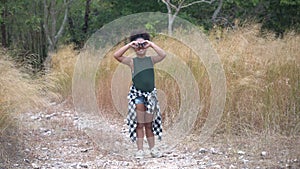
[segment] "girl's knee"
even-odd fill
[[[137,123],[137,129],[141,129],[145,126],[144,123]]]
[[[144,125],[146,129],[148,129],[152,130],[152,123],[145,123]]]

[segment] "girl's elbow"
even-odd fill
[[[117,53],[114,53],[113,56],[116,60],[117,59],[120,57]]]

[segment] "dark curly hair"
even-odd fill
[[[150,40],[150,37],[149,33],[145,32],[147,31],[141,30],[136,30],[132,31],[132,32],[130,36],[130,41],[134,41],[139,38],[143,38],[145,40]]]

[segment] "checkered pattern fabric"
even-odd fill
[[[162,120],[159,105],[159,103],[157,99],[157,91],[154,87],[154,90],[150,92],[143,92],[137,89],[136,89],[133,84],[130,88],[130,91],[127,98],[128,98],[128,109],[127,124],[129,127],[129,131],[130,137],[133,142],[135,142],[137,137],[136,132],[137,123],[136,114],[136,106],[134,100],[138,97],[143,96],[145,97],[145,101],[146,113],[154,114],[154,118],[152,122],[152,130],[155,135],[158,136],[159,140],[161,140],[162,134]]]

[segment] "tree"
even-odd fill
[[[278,1],[272,0],[266,1],[268,0],[264,0],[264,13],[261,15],[264,16],[264,20],[260,21],[263,25],[263,29],[271,30],[275,32],[276,32],[277,37],[283,37],[284,33],[288,30],[294,30],[299,32],[300,30],[300,0],[282,0]]]
[[[67,21],[69,6],[69,5],[72,1],[73,0],[66,1],[68,0],[63,0],[63,4],[57,0],[44,0],[44,24],[45,34],[47,38],[48,42],[48,55],[45,61],[45,65],[48,69],[49,68],[52,55],[53,52],[55,52],[57,46],[58,40],[62,35],[64,30],[65,25]],[[62,21],[59,27],[59,29],[57,25],[58,15],[62,11],[64,11],[64,16]],[[62,4],[62,8],[60,7]],[[51,26],[48,25],[50,24]]]
[[[46,56],[45,43],[45,38],[44,31],[42,26],[43,22],[43,4],[41,0],[33,0],[29,1],[19,0],[1,0],[0,3],[0,20],[1,34],[0,32],[2,46],[9,50],[13,50],[13,54],[12,56],[17,63],[18,61],[18,65],[22,65],[32,72],[38,71],[42,68],[41,64],[44,60]]]
[[[89,20],[90,8],[91,0],[86,0],[86,5],[84,19],[84,25],[82,29],[85,34],[86,34],[89,26]]]
[[[2,41],[2,45],[4,48],[8,47],[7,40],[6,22],[6,19],[8,14],[7,7],[7,3],[6,5],[7,1],[5,0],[3,0],[3,8],[1,10],[0,22],[1,32],[2,39],[1,43]]]
[[[174,21],[178,14],[181,9],[186,8],[195,4],[202,3],[206,3],[211,4],[216,1],[214,0],[205,0],[191,1],[187,2],[186,0],[180,0],[176,1],[177,5],[176,4],[171,2],[171,0],[162,0],[162,2],[166,5],[168,13],[168,32],[170,36],[172,33],[172,29]],[[223,0],[220,0],[219,6],[215,12],[213,16],[213,18],[214,20],[220,11],[223,3]]]
[[[212,18],[212,22],[216,22],[217,17],[220,12],[223,5],[223,0],[219,0],[219,3],[217,8],[214,12]]]
[[[230,16],[231,20],[238,19],[241,25],[246,22],[250,21],[254,22],[261,23],[262,27],[262,32],[267,31],[271,31],[275,32],[277,37],[282,37],[286,31],[291,30],[298,32],[300,32],[300,0],[251,0],[247,1],[237,0],[228,0],[224,2],[224,15]]]
[[[74,43],[76,48],[82,48],[85,41],[90,34],[91,26],[92,23],[93,25],[93,21],[91,17],[91,12],[93,9],[94,4],[92,3],[97,3],[97,1],[93,0],[83,0],[79,1],[75,1],[70,8],[70,15],[68,15],[68,23],[67,27],[66,27],[69,39],[65,39],[67,43]]]

